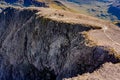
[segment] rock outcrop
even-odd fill
[[[119,62],[119,59],[115,57],[113,51],[111,55],[109,50],[105,48],[107,47],[89,44],[90,42],[84,32],[88,32],[92,30],[99,30],[102,28],[95,27],[92,25],[87,25],[89,24],[84,25],[80,24],[75,24],[67,22],[58,21],[54,19],[50,18],[46,18],[46,16],[41,14],[42,10],[34,9],[9,8],[11,7],[4,9],[0,14],[0,80],[62,80],[63,78],[67,78],[71,77],[88,72],[92,72],[97,69],[103,64],[106,62],[110,62],[115,63]],[[60,17],[63,17],[64,15],[59,14]],[[55,15],[57,15],[57,10],[56,13]],[[43,14],[47,14],[47,11],[46,13]]]

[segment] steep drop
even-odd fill
[[[109,50],[106,50],[104,46],[91,46],[87,45],[87,37],[82,33],[90,30],[99,29],[97,28],[92,27],[94,26],[88,25],[74,24],[63,22],[53,20],[49,18],[46,18],[42,15],[36,15],[39,11],[36,9],[29,9],[9,8],[11,7],[4,9],[0,15],[0,80],[52,80],[60,80],[64,78],[67,78],[71,77],[88,72],[92,72],[100,67],[103,63],[107,62],[111,62],[115,63],[119,62],[119,58],[118,60],[114,55],[110,54]]]

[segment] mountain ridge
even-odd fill
[[[24,7],[25,6],[27,7],[32,6],[43,7],[47,7],[59,9],[66,10],[68,11],[80,13],[96,17],[106,20],[108,20],[113,22],[116,21],[114,22],[118,21],[119,23],[119,12],[118,14],[116,13],[120,10],[119,7],[117,7],[119,3],[119,1],[117,0],[92,0],[88,1],[82,0],[15,0],[11,2],[11,0],[4,0],[2,1],[6,1],[6,2],[16,6],[20,6]]]
[[[9,80],[7,79],[14,80],[61,80],[65,78],[68,78],[77,76],[78,74],[81,75],[88,72],[91,73],[99,69],[101,70],[101,65],[103,65],[106,63],[110,62],[115,66],[114,64],[119,64],[120,60],[119,54],[120,50],[118,45],[114,42],[118,42],[119,42],[119,38],[118,40],[120,30],[118,27],[109,22],[105,21],[92,17],[81,14],[74,13],[56,9],[46,8],[33,7],[25,8],[8,7],[0,13],[0,65],[3,67],[0,67],[0,79],[3,80]],[[105,76],[107,76],[107,72],[105,72]],[[98,76],[98,80],[102,78]],[[109,35],[112,40],[108,38]],[[119,70],[120,67],[115,68]],[[114,33],[112,34],[107,34],[109,33]],[[113,34],[117,36],[112,36]],[[111,41],[115,39],[115,41]]]

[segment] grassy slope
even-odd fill
[[[79,12],[75,10],[70,8],[63,4],[59,1],[47,0],[35,0],[39,2],[43,2],[47,3],[50,8],[53,8],[62,10],[74,12]]]

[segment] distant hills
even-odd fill
[[[115,15],[120,21],[120,1],[117,1],[115,2],[109,7],[108,12],[112,14],[113,15]]]
[[[43,0],[3,0],[1,1],[5,1],[5,2],[10,4],[19,5],[26,6],[27,7],[32,5],[40,7],[47,7],[47,6]]]
[[[27,6],[25,7],[31,6],[44,7],[48,7],[60,9],[71,11],[77,12],[79,13],[86,14],[97,17],[103,19],[107,20],[116,21],[120,20],[120,0],[2,0],[2,2],[7,2],[5,3],[11,4],[17,6]]]
[[[87,13],[90,13],[92,15],[100,18],[109,20],[113,21],[120,20],[120,0],[88,0],[90,1],[86,0],[66,0],[68,1],[79,5],[80,8],[77,10],[81,11],[79,10],[83,10]]]

